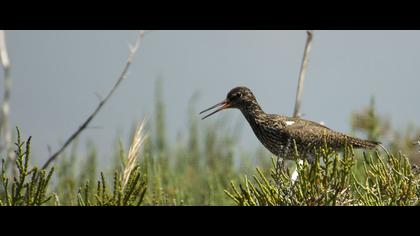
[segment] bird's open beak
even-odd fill
[[[203,120],[208,117],[218,112],[227,108],[231,107],[231,106],[230,102],[226,99],[221,102],[207,109],[200,112],[200,114],[201,114],[215,108],[219,107],[220,108],[211,113],[203,117],[202,120]]]

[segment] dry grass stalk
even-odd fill
[[[143,120],[138,126],[132,140],[130,148],[128,153],[127,160],[123,173],[122,180],[122,189],[124,189],[136,164],[137,158],[141,147],[147,137],[147,135],[143,131],[147,120]]]

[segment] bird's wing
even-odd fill
[[[274,122],[274,127],[279,128],[285,128],[294,130],[295,129],[297,130],[308,127],[314,129],[325,129],[325,131],[332,131],[331,129],[319,123],[313,121],[307,120],[291,117],[282,116],[271,114],[270,113],[269,118],[269,119]]]
[[[364,140],[349,136],[339,132],[332,130],[325,126],[318,123],[312,121],[289,117],[279,116],[272,116],[271,118],[274,122],[271,132],[276,132],[284,138],[291,138],[295,140],[297,144],[301,144],[309,148],[313,146],[319,146],[324,145],[324,142],[327,142],[330,147],[336,148],[341,147],[347,143],[352,145],[357,148],[374,148],[381,143],[373,141],[368,140]]]
[[[284,132],[288,136],[293,139],[298,143],[305,145],[309,147],[315,144],[318,145],[322,144],[322,140],[329,137],[334,131],[327,127],[316,122],[290,117],[285,117],[281,118],[275,119],[279,125],[276,127],[280,126],[283,130],[280,132]]]
[[[296,118],[289,118],[289,120],[295,122],[296,126],[294,127],[301,127],[305,125],[307,125],[315,127],[322,128],[327,130],[331,130],[331,129],[319,123],[313,121],[307,120]]]

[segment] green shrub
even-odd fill
[[[125,188],[123,185],[121,175],[118,171],[115,172],[113,180],[113,187],[111,191],[108,188],[104,175],[101,171],[101,179],[97,183],[97,188],[94,194],[90,192],[90,185],[88,181],[83,188],[80,188],[77,197],[79,206],[140,206],[143,202],[144,197],[147,189],[147,184],[146,180],[145,175],[141,173],[140,166],[137,165],[132,171]]]
[[[253,181],[245,176],[244,182],[237,187],[232,181],[231,185],[232,191],[224,191],[237,205],[245,206],[268,205],[306,205],[310,206],[339,205],[345,206],[352,205],[419,205],[419,179],[418,174],[413,172],[410,164],[407,158],[401,155],[397,156],[391,155],[385,157],[376,152],[373,159],[371,154],[364,154],[365,159],[363,172],[365,180],[361,183],[355,175],[355,156],[352,148],[346,148],[342,156],[324,147],[320,149],[316,156],[315,164],[311,165],[305,160],[302,165],[296,161],[298,177],[295,182],[291,181],[289,170],[283,166],[278,166],[277,162],[273,162],[273,167],[269,177],[265,176],[257,167],[257,175],[252,176]]]
[[[30,136],[26,142],[21,140],[20,132],[17,127],[17,142],[15,143],[16,147],[16,159],[13,161],[18,171],[17,176],[9,178],[5,165],[5,161],[3,158],[2,161],[1,180],[3,188],[0,197],[0,205],[15,206],[23,206],[21,205],[34,206],[46,204],[51,199],[53,195],[47,194],[48,185],[54,170],[52,167],[49,171],[44,170],[40,170],[36,167],[32,168],[29,167],[31,139]]]

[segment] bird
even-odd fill
[[[357,149],[372,149],[382,144],[380,142],[356,138],[331,129],[316,122],[299,118],[273,114],[268,114],[263,111],[256,98],[250,89],[246,87],[240,86],[230,90],[223,101],[200,112],[200,115],[213,109],[218,108],[218,109],[204,116],[202,120],[222,110],[234,108],[239,109],[251,127],[254,133],[263,146],[276,156],[286,160],[291,160],[295,159],[297,149],[298,159],[305,159],[312,163],[314,162],[316,154],[316,149],[322,147],[326,144],[330,148],[337,151],[341,150],[349,145]]]

